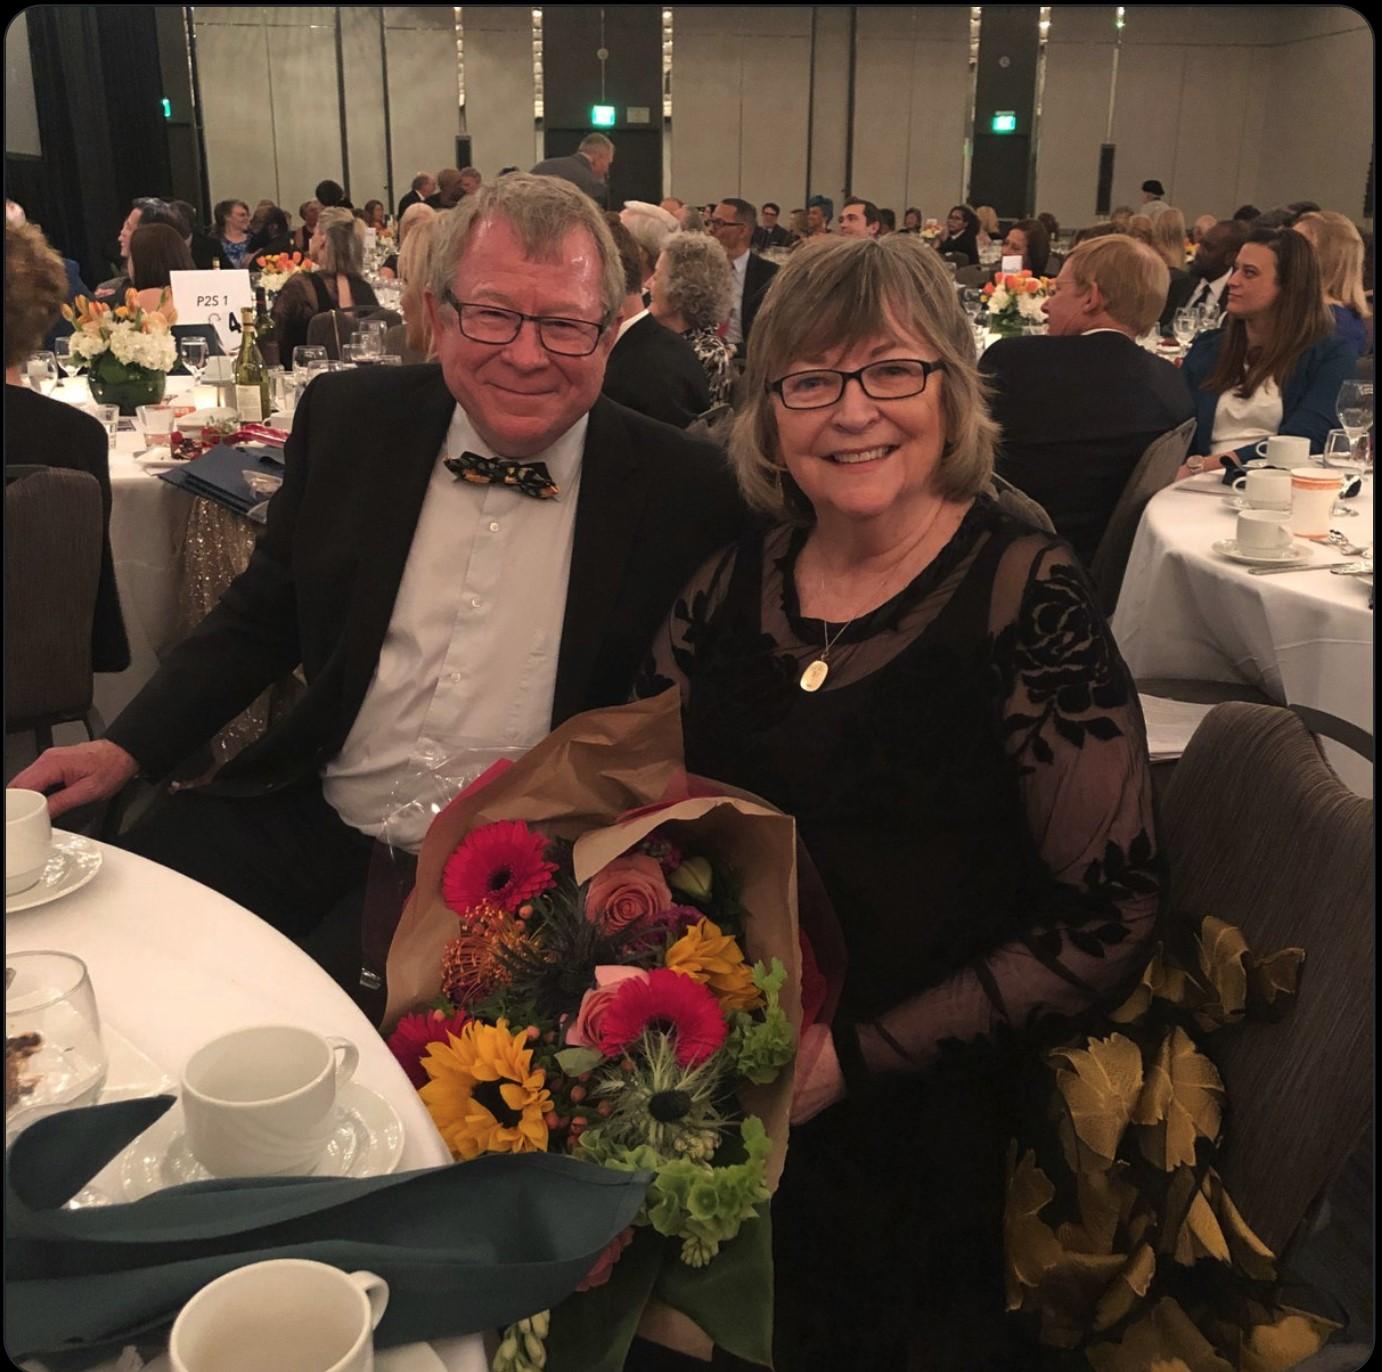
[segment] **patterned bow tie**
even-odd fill
[[[475,484],[501,484],[512,488],[525,495],[538,499],[555,499],[559,494],[559,487],[552,481],[546,463],[502,458],[489,458],[467,451],[458,457],[444,459],[444,466],[458,478]]]

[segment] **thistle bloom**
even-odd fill
[[[456,1158],[469,1161],[486,1152],[546,1152],[549,1132],[545,1117],[552,1107],[544,1070],[534,1069],[526,1028],[512,1034],[503,1018],[494,1026],[472,1019],[458,1035],[429,1045],[422,1064],[430,1080],[419,1092],[436,1125]]]
[[[443,872],[442,893],[446,906],[462,916],[482,904],[491,904],[509,913],[552,887],[556,865],[543,859],[547,840],[520,821],[492,823],[471,831],[448,859]]]
[[[620,984],[600,1023],[599,1049],[611,1057],[637,1042],[648,1028],[669,1029],[675,1042],[677,1062],[684,1067],[693,1066],[713,1056],[726,1038],[726,1024],[713,994],[697,982],[666,969],[654,969],[645,980],[629,979]]]

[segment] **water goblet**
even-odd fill
[[[187,337],[179,340],[178,347],[179,355],[188,373],[193,377],[194,385],[199,384],[206,368],[208,357],[208,345],[206,339],[201,337]]]
[[[1197,331],[1197,320],[1194,311],[1182,308],[1175,311],[1173,318],[1173,329],[1174,335],[1183,352],[1188,352],[1190,346],[1194,341]]]
[[[1336,410],[1341,425],[1352,441],[1356,448],[1373,423],[1373,383],[1369,381],[1350,380],[1343,383],[1339,391],[1336,403]]]
[[[108,445],[108,451],[115,449],[118,432],[119,410],[118,405],[97,404],[93,403],[85,408],[101,423],[106,432]]]
[[[58,382],[58,370],[56,358],[52,351],[42,350],[30,354],[25,367],[25,376],[31,388],[45,395],[51,395]]]
[[[85,964],[73,955],[54,951],[13,952],[6,956],[7,983],[5,992],[7,1077],[13,1064],[17,1078],[13,1102],[7,1090],[6,1141],[35,1119],[57,1111],[93,1103],[104,1085],[107,1067],[94,994]]]
[[[71,336],[64,336],[55,339],[53,351],[57,365],[64,377],[70,378],[78,373],[84,364],[80,356],[73,353],[71,347]]]

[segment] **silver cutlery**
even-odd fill
[[[1343,575],[1372,575],[1373,565],[1371,561],[1340,561],[1329,563],[1319,563],[1305,566],[1299,565],[1263,567],[1254,567],[1248,569],[1250,575],[1259,576],[1327,570]]]

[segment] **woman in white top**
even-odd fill
[[[1226,316],[1223,327],[1198,337],[1181,368],[1191,392],[1198,424],[1190,457],[1177,475],[1183,476],[1220,467],[1226,468],[1225,481],[1231,481],[1264,438],[1280,433],[1308,437],[1314,451],[1321,451],[1327,432],[1337,424],[1335,403],[1340,386],[1352,374],[1355,354],[1335,331],[1314,252],[1302,236],[1289,230],[1255,231],[1240,250],[1225,290]]]

